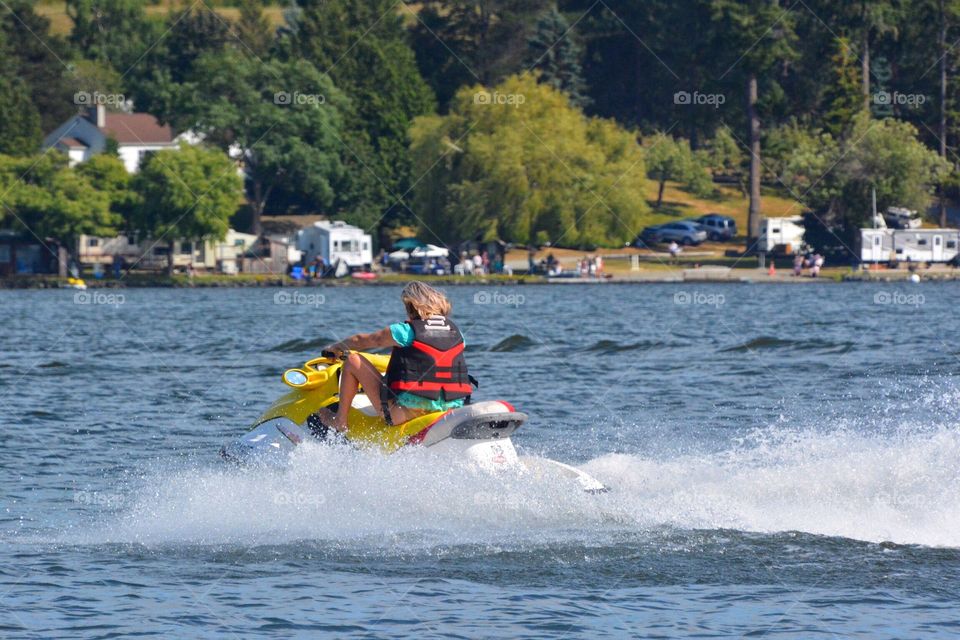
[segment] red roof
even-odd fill
[[[131,114],[106,112],[105,117],[105,125],[100,130],[121,144],[171,144],[173,140],[173,133],[169,125],[161,125],[154,116],[144,113],[135,113]]]

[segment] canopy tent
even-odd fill
[[[424,242],[412,237],[403,238],[396,241],[393,246],[393,251],[410,251],[418,248],[428,246]]]

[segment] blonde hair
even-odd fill
[[[402,291],[401,298],[410,319],[425,319],[432,315],[450,316],[452,305],[442,292],[422,282],[415,281],[407,284]]]

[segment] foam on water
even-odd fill
[[[591,461],[584,468],[604,481],[617,486],[622,499],[617,506],[638,521],[655,522],[683,528],[713,529],[724,528],[755,532],[796,531],[870,541],[960,547],[960,504],[957,499],[960,482],[960,433],[951,429],[886,436],[867,436],[851,432],[795,434],[772,443],[703,456],[691,456],[662,461],[622,455],[609,455]]]
[[[78,542],[111,542],[211,544],[218,543],[266,544],[321,539],[343,545],[412,546],[500,541],[524,544],[585,540],[595,542],[617,535],[666,527],[681,529],[730,529],[753,532],[796,531],[870,541],[960,547],[960,507],[956,498],[960,483],[960,432],[946,428],[871,435],[841,430],[833,433],[777,431],[723,452],[656,458],[612,453],[589,461],[583,467],[611,487],[610,494],[588,496],[567,482],[511,473],[494,476],[432,455],[429,451],[413,450],[390,456],[308,444],[295,453],[288,469],[254,470],[215,465],[153,472],[125,500],[126,509],[103,516]]]

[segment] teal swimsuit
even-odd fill
[[[403,391],[396,394],[396,400],[398,405],[403,407],[431,411],[445,411],[450,409],[462,407],[465,399],[445,400],[442,391],[440,392],[441,398],[434,400],[418,396],[412,393]],[[393,323],[389,328],[393,339],[400,347],[410,347],[414,341],[414,329],[409,323]]]

